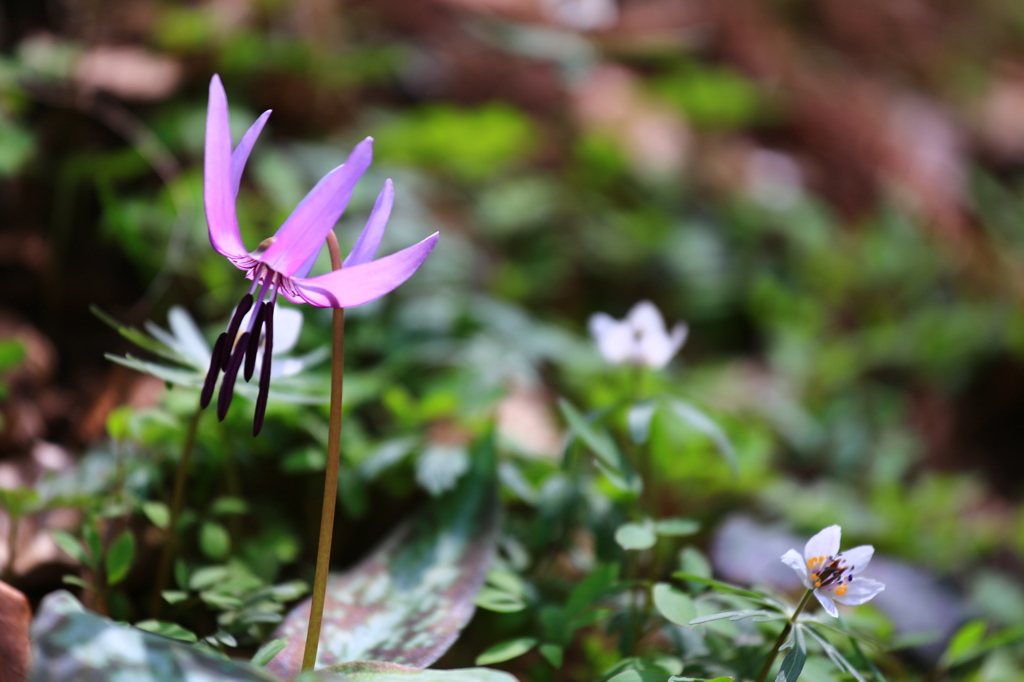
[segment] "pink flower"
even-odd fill
[[[293,302],[322,307],[346,308],[361,305],[387,294],[403,283],[419,268],[438,241],[437,233],[414,245],[374,261],[395,198],[391,181],[386,181],[366,225],[341,269],[314,277],[307,277],[325,240],[348,204],[354,187],[372,161],[372,137],[358,144],[344,163],[324,176],[299,204],[275,234],[249,253],[241,240],[235,207],[243,169],[255,142],[271,112],[264,112],[243,136],[237,147],[232,148],[226,95],[218,75],[210,83],[204,162],[204,202],[212,247],[246,273],[252,284],[236,310],[226,332],[217,339],[201,397],[202,408],[208,406],[221,369],[225,372],[218,399],[218,418],[223,420],[230,404],[237,375],[245,360],[244,374],[247,382],[253,374],[261,337],[266,341],[254,422],[254,436],[261,430],[267,400],[273,339],[273,310],[278,294]],[[255,309],[239,336],[243,318],[255,304]]]

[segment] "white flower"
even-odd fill
[[[689,330],[685,323],[677,323],[669,334],[662,316],[656,307],[649,301],[641,301],[631,309],[624,320],[618,321],[604,313],[597,313],[591,316],[588,326],[602,356],[612,364],[630,363],[659,369],[665,366],[683,345]]]
[[[841,530],[840,525],[833,525],[822,530],[807,542],[803,556],[791,548],[780,560],[797,572],[806,587],[814,590],[814,594],[825,610],[834,617],[839,617],[834,601],[850,606],[860,605],[870,600],[884,589],[884,585],[876,581],[855,576],[865,569],[873,556],[874,548],[868,544],[839,553]]]

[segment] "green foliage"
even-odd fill
[[[383,161],[436,169],[464,182],[481,182],[513,168],[527,159],[538,143],[538,132],[524,113],[505,105],[491,104],[473,109],[460,109],[443,105],[425,107],[386,125],[375,132],[377,156]]]

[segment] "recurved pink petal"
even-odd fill
[[[228,106],[225,92],[218,75],[214,75],[210,83],[204,158],[204,202],[211,244],[217,252],[230,259],[245,258],[246,250],[240,236],[235,209],[235,194],[232,177],[232,144],[228,118]]]
[[[309,192],[275,234],[271,244],[257,259],[286,277],[293,277],[321,247],[329,231],[334,227],[349,201],[353,188],[372,161],[372,138],[368,137],[353,150],[344,164],[331,171]]]
[[[353,307],[369,302],[392,291],[407,280],[422,264],[438,240],[438,232],[418,243],[384,258],[338,270],[308,279],[293,278],[291,282],[305,302],[318,307]]]
[[[248,156],[272,111],[268,110],[259,117],[246,132],[232,154],[231,163],[232,197],[237,198],[241,179]]]
[[[394,191],[392,181],[387,179],[364,228],[351,251],[344,261],[343,266],[347,267],[357,265],[371,261],[376,254],[384,234],[391,211],[394,199]]]

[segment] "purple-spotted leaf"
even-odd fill
[[[351,682],[515,682],[516,678],[508,673],[484,668],[474,668],[450,670],[426,670],[416,667],[376,661],[355,661],[327,668],[317,672],[316,677],[323,680]]]
[[[31,628],[35,657],[29,680],[128,680],[134,682],[205,682],[212,680],[247,682],[280,682],[276,677],[246,663],[228,660],[198,647],[120,624],[85,610],[69,592],[57,591],[44,598]]]
[[[454,490],[434,500],[423,510],[393,532],[374,552],[349,571],[329,577],[316,669],[354,661],[378,661],[425,668],[448,650],[474,612],[474,601],[483,584],[494,552],[497,528],[497,499],[495,489],[493,433],[475,445],[470,473],[462,477]],[[287,678],[299,674],[311,603],[308,599],[291,612],[273,635],[290,638],[284,650],[268,663],[267,669]]]

